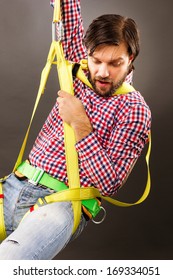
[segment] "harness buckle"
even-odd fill
[[[44,170],[40,169],[42,168],[37,167],[36,166],[35,171],[31,179],[28,180],[28,182],[36,186],[36,184],[37,186],[42,177],[44,173]]]

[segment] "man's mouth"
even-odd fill
[[[105,87],[110,86],[111,83],[108,81],[101,80],[97,80],[95,81],[98,86]]]

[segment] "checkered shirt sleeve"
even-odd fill
[[[65,28],[63,29],[64,31],[62,43],[64,54],[66,59],[70,61],[77,62],[79,62],[81,59],[86,58],[86,50],[82,43],[83,41],[84,32],[83,23],[82,19],[81,14],[80,0],[61,0],[61,16],[63,25]],[[54,6],[54,0],[50,1],[51,6]]]

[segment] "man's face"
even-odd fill
[[[121,43],[119,46],[111,45],[102,45],[98,46],[94,52],[90,55],[88,57],[89,79],[92,85],[95,92],[99,95],[104,97],[108,97],[113,95],[116,90],[123,82],[125,78],[128,73],[130,65],[134,56],[129,57],[125,43]]]

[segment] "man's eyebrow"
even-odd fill
[[[111,59],[107,62],[110,63],[116,63],[120,61],[124,61],[124,58],[123,57],[119,57],[115,59]],[[100,61],[100,59],[95,56],[94,55],[93,53],[92,55],[90,56],[96,60]]]
[[[111,59],[110,62],[110,63],[114,63],[122,61],[124,61],[123,57],[119,57],[115,59]]]

